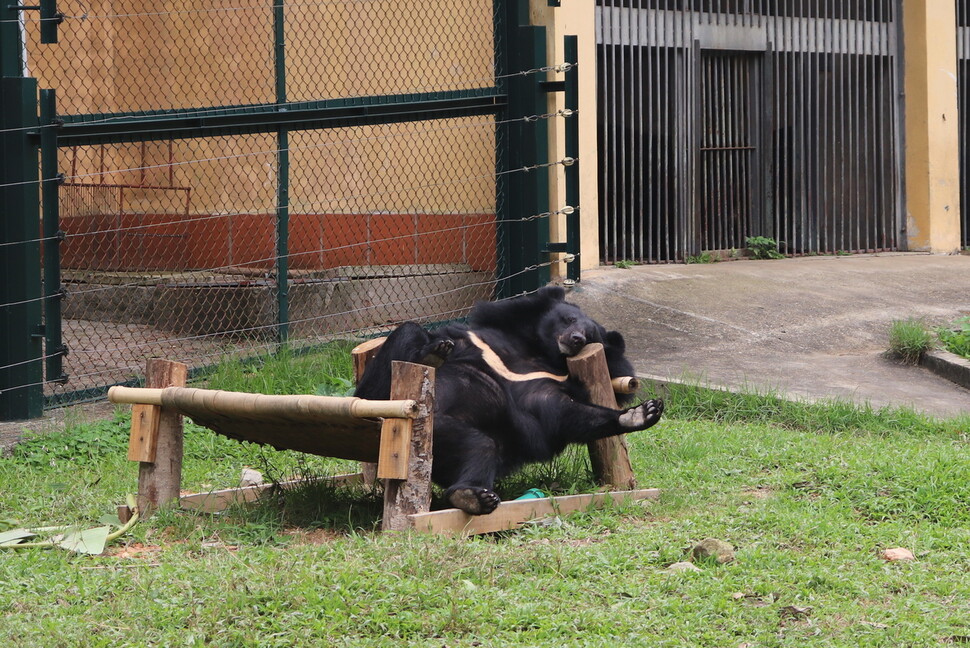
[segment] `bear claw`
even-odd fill
[[[454,349],[455,344],[453,340],[449,339],[441,339],[428,345],[422,350],[423,356],[419,363],[437,368],[441,366]]]

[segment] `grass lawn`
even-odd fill
[[[139,524],[98,557],[41,549],[0,550],[0,646],[644,646],[770,647],[775,646],[932,646],[970,642],[970,419],[937,422],[905,411],[873,411],[840,403],[793,406],[767,395],[730,396],[688,386],[670,393],[668,413],[658,427],[627,437],[640,486],[663,488],[662,500],[569,516],[557,524],[538,525],[516,532],[467,539],[373,532],[380,511],[375,494],[300,491],[218,517],[167,511]],[[0,517],[28,525],[91,523],[112,510],[136,484],[136,467],[124,459],[128,417],[119,413],[113,421],[73,422],[64,432],[30,440],[0,462]],[[244,465],[275,477],[339,472],[352,466],[235,443],[188,426],[184,482],[190,490],[235,486]],[[346,381],[347,365],[336,355],[285,358],[279,367],[233,367],[212,377],[213,386],[279,392],[346,390]],[[569,491],[589,489],[581,452],[503,484],[499,492],[512,497],[533,486]],[[700,572],[668,572],[693,544],[711,536],[736,546],[736,560],[726,565],[702,564]],[[917,556],[914,562],[886,562],[878,552],[891,547],[906,547]]]

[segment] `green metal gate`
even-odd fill
[[[546,73],[561,63],[545,61],[545,30],[529,26],[526,0],[463,0],[458,2],[229,0],[158,5],[142,0],[42,1],[39,6],[0,7],[3,159],[0,176],[3,199],[0,382],[0,420],[39,416],[43,407],[100,397],[111,384],[138,382],[146,356],[162,356],[202,368],[226,357],[237,358],[375,334],[404,319],[432,324],[461,317],[473,302],[531,291],[548,280],[548,253],[568,250],[548,241],[548,178],[547,137],[546,93],[573,87],[545,83]]]

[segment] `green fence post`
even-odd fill
[[[289,223],[289,148],[288,139],[289,131],[284,125],[277,129],[278,152],[277,157],[277,188],[276,223],[277,239],[276,254],[277,292],[278,309],[277,338],[280,343],[284,343],[288,340],[289,326],[289,260],[288,245]],[[273,4],[274,26],[274,56],[276,100],[278,110],[286,103],[285,38],[285,13],[284,0],[271,0]]]
[[[38,417],[43,414],[43,329],[41,313],[41,266],[39,240],[39,200],[37,147],[34,141],[38,124],[36,79],[22,77],[22,43],[16,5],[4,3],[0,5],[0,142],[3,150],[0,159],[0,246],[0,392],[0,420],[13,420]]]
[[[62,340],[62,301],[65,295],[61,280],[61,262],[60,247],[64,237],[59,224],[59,189],[62,179],[58,172],[57,141],[56,95],[53,89],[40,90],[40,113],[41,187],[43,215],[43,267],[44,323],[46,362],[46,377],[48,382],[66,382],[67,378],[63,371],[63,358],[68,351]]]
[[[564,36],[564,62],[572,65],[565,73],[565,86],[564,107],[567,112],[565,119],[565,156],[572,159],[573,163],[565,168],[565,204],[573,210],[566,214],[566,250],[573,260],[567,262],[567,278],[578,282],[580,278],[580,176],[579,143],[579,109],[578,38],[574,36]]]
[[[506,74],[513,74],[507,81],[508,109],[505,119],[514,121],[504,126],[505,145],[508,149],[508,157],[502,170],[509,172],[505,183],[508,206],[502,235],[505,266],[510,277],[501,296],[514,295],[534,290],[549,281],[549,265],[539,265],[548,259],[541,254],[548,244],[548,221],[544,219],[521,220],[548,211],[549,182],[548,175],[548,120],[525,121],[524,117],[545,114],[547,106],[546,95],[540,87],[541,73],[513,75],[518,72],[542,68],[546,63],[546,29],[529,25],[529,0],[513,0],[508,3],[506,40]],[[516,169],[537,167],[527,172]]]

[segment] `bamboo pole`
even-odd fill
[[[369,362],[376,356],[387,337],[380,337],[368,340],[356,346],[351,352],[354,374],[354,380],[355,384],[359,384]],[[361,462],[361,471],[364,477],[364,483],[370,486],[374,486],[377,481],[377,463]]]
[[[388,418],[413,418],[417,413],[417,402],[411,399],[374,401],[352,397],[336,397],[309,395],[266,395],[180,387],[158,388],[133,388],[116,386],[109,390],[108,398],[112,403],[145,404],[174,408],[185,414],[198,410],[229,414],[235,413],[256,418],[267,418],[282,417],[310,421],[320,417]]]

